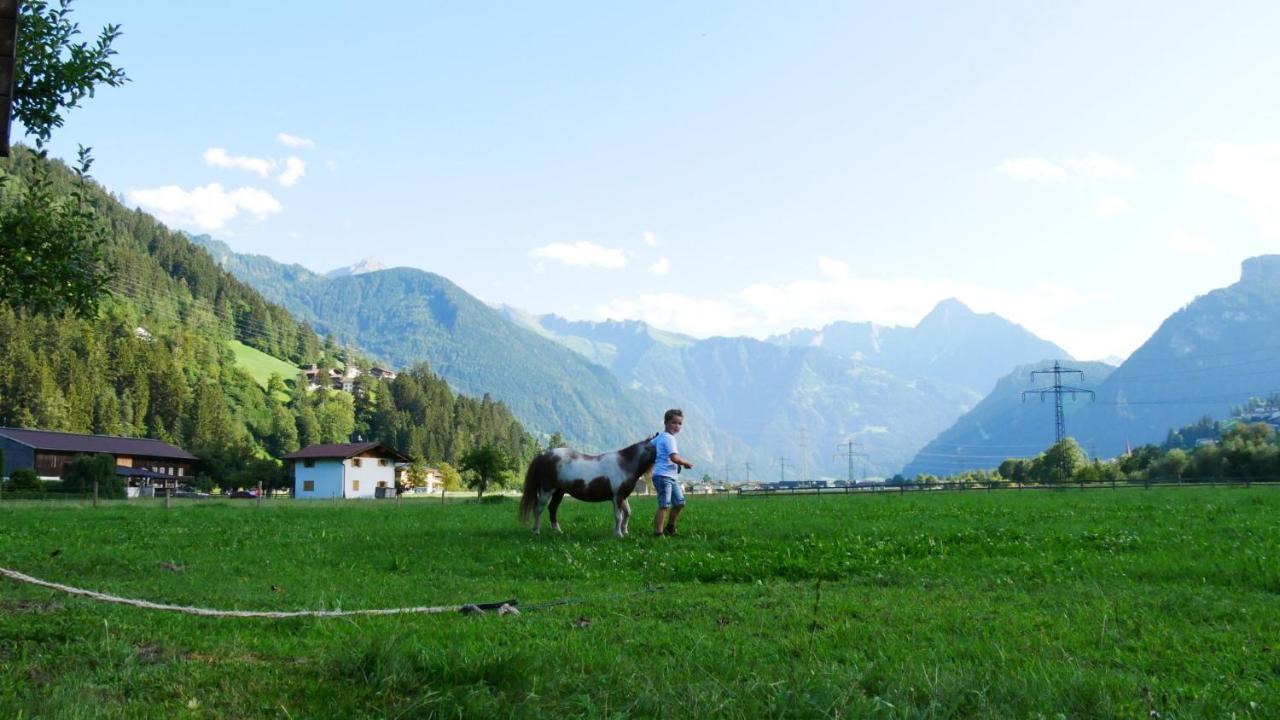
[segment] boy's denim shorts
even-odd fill
[[[657,494],[659,507],[664,509],[674,506],[683,506],[686,502],[679,482],[670,477],[654,475],[652,479],[655,490]]]

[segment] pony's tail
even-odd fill
[[[523,523],[529,521],[532,517],[533,511],[536,506],[538,491],[538,482],[535,469],[538,465],[539,457],[535,457],[530,463],[526,473],[518,514],[519,521]]]

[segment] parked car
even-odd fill
[[[177,498],[208,498],[212,497],[211,494],[192,490],[181,489],[173,492],[172,497]]]
[[[255,499],[259,498],[255,490],[238,490],[230,493],[229,497],[234,498],[251,499]]]

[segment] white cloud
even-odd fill
[[[1186,255],[1211,255],[1214,251],[1214,245],[1195,233],[1182,229],[1177,229],[1174,234],[1169,245],[1177,252]]]
[[[568,266],[598,267],[614,269],[626,266],[626,258],[622,250],[602,247],[589,242],[581,241],[573,244],[555,243],[535,248],[529,252],[531,257],[557,260]]]
[[[286,166],[284,171],[277,177],[277,181],[283,186],[290,187],[296,184],[300,178],[305,175],[306,163],[298,157],[291,156],[285,162]]]
[[[1059,166],[1045,159],[1032,157],[1006,159],[996,169],[1018,180],[1043,181],[1061,181],[1067,178],[1067,173]]]
[[[655,234],[651,231],[645,231],[643,234],[643,240],[646,245],[650,247],[658,247],[658,240]]]
[[[250,171],[266,178],[272,171],[276,164],[273,160],[248,156],[231,156],[224,148],[208,148],[203,155],[206,164],[215,167],[233,168]]]
[[[316,144],[312,140],[287,133],[279,132],[276,137],[279,142],[287,146],[297,148],[314,148]]]
[[[1102,218],[1110,218],[1127,210],[1130,208],[1129,202],[1122,197],[1114,195],[1103,195],[1099,200],[1096,209],[1097,215]]]
[[[595,312],[597,319],[641,319],[657,327],[702,336],[732,334],[731,329],[751,324],[748,318],[742,315],[743,310],[735,302],[711,299],[699,299],[680,294],[667,292],[641,295],[634,299],[621,299],[596,307]]]
[[[126,194],[129,200],[157,216],[163,223],[185,227],[193,227],[203,231],[217,230],[242,213],[247,213],[259,219],[264,219],[283,210],[283,206],[270,193],[254,188],[244,187],[228,192],[220,183],[212,183],[189,191],[173,185],[150,189],[131,190]]]
[[[762,337],[800,327],[816,327],[840,320],[855,321],[871,319],[879,323],[913,326],[943,298],[958,297],[976,312],[994,312],[1030,328],[1049,327],[1052,319],[1072,308],[1103,299],[1082,294],[1062,286],[1042,285],[1026,292],[1011,293],[959,282],[906,277],[894,278],[862,278],[843,275],[773,284],[751,284],[721,299],[701,298],[670,294],[645,294],[633,299],[617,299],[596,309],[599,318],[637,318],[664,328],[696,335],[714,334]]]
[[[1044,158],[1034,157],[1026,157],[1006,159],[997,166],[997,170],[1013,178],[1021,180],[1062,182],[1072,177],[1081,177],[1091,180],[1119,180],[1132,179],[1137,174],[1133,168],[1110,156],[1095,152],[1091,152],[1085,155],[1069,157],[1060,165]]]
[[[670,263],[666,257],[662,257],[650,266],[650,272],[655,275],[665,275],[669,273],[670,269]]]
[[[1132,179],[1136,174],[1133,168],[1112,157],[1096,152],[1092,152],[1084,156],[1067,158],[1065,162],[1073,171],[1090,179],[1098,180],[1123,179]]]
[[[1251,145],[1237,145],[1229,143],[1217,143],[1213,146],[1211,160],[1191,168],[1190,178],[1193,183],[1212,186],[1220,191],[1240,198],[1254,215],[1262,232],[1267,235],[1280,235],[1280,143],[1267,143]]]
[[[819,269],[822,275],[833,280],[840,280],[846,278],[849,273],[849,267],[847,263],[840,261],[834,260],[825,256],[819,256],[818,261]]]

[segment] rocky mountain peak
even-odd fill
[[[1280,286],[1280,255],[1271,254],[1245,259],[1242,264],[1241,284],[1249,285],[1263,285]]]
[[[367,257],[352,265],[335,269],[326,274],[326,277],[332,278],[363,274],[386,269],[385,264],[377,258],[371,257]]]

